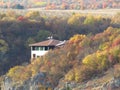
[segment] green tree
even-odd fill
[[[90,24],[91,25],[95,23],[95,19],[94,16],[90,15],[88,15],[84,21],[84,24],[89,25]]]
[[[1,39],[0,40],[0,52],[5,53],[7,52],[9,48],[7,42],[5,40]]]
[[[38,41],[42,41],[46,39],[47,39],[47,37],[51,35],[51,32],[44,30],[40,30],[37,34],[37,36],[35,36],[35,39],[38,43]]]

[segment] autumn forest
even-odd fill
[[[4,75],[5,74],[12,78],[14,81],[19,82],[23,82],[31,77],[35,76],[39,71],[44,72],[46,73],[47,79],[51,84],[51,85],[55,87],[57,86],[59,82],[58,81],[62,78],[67,81],[83,82],[106,71],[107,70],[112,66],[118,64],[120,64],[120,13],[118,13],[114,16],[110,18],[111,17],[107,17],[99,15],[95,16],[91,14],[71,13],[73,14],[66,17],[49,16],[49,17],[40,14],[40,12],[34,11],[29,11],[21,15],[13,11],[9,11],[5,13],[0,12],[0,75]],[[30,49],[29,44],[36,42],[42,41],[47,39],[47,37],[52,35],[55,39],[62,40],[67,40],[67,44],[63,47],[58,49],[52,50],[43,58],[38,58],[34,61],[30,63]],[[116,77],[120,77],[120,74],[116,74]],[[25,73],[23,74],[21,76],[21,73]]]

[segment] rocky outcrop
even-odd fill
[[[28,80],[27,80],[21,84],[19,83],[14,82],[11,78],[6,76],[6,78],[5,76],[2,84],[1,89],[2,90],[43,90],[43,85],[45,90],[46,89],[50,87],[51,89],[49,90],[120,90],[120,78],[113,78],[105,79],[106,77],[103,78],[103,77],[94,79],[92,80],[90,80],[86,82],[81,83],[71,82],[67,82],[63,79],[60,80],[58,85],[55,89],[52,85],[47,79],[47,77],[45,73],[41,72],[40,71],[37,75],[32,78],[31,78]],[[102,78],[104,79],[101,81],[105,81],[104,82],[100,82],[101,78]]]
[[[106,83],[102,85],[101,89],[106,90],[114,90],[120,88],[120,78],[115,78],[117,79],[113,79]]]
[[[44,85],[45,88],[52,87],[50,83],[50,81],[49,83],[46,79],[46,74],[41,72],[40,71],[37,75],[30,79],[24,82],[23,83],[23,84],[18,83],[14,81],[9,77],[5,76],[1,87],[1,90],[40,90],[41,87],[42,89]]]
[[[114,78],[112,79],[107,82],[101,84],[101,83],[90,81],[82,83],[70,82],[66,82],[63,80],[64,81],[61,80],[59,84],[54,90],[120,90],[120,78]]]

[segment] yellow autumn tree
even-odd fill
[[[87,56],[83,59],[82,63],[90,67],[96,68],[95,69],[100,71],[105,69],[108,68],[109,64],[108,57],[107,56],[107,52],[105,51],[100,51],[102,52],[99,51],[95,53]]]
[[[86,56],[82,61],[83,64],[91,66],[94,66],[95,69],[97,67],[95,61],[94,63],[95,60],[93,59],[96,59],[95,54],[91,54],[91,55]]]
[[[22,74],[24,70],[24,66],[16,66],[12,68],[11,68],[7,74],[7,76],[11,77],[13,80],[22,82],[21,74]]]
[[[25,17],[30,19],[34,19],[40,16],[39,12],[37,11],[30,11],[26,13],[25,16]]]
[[[95,19],[93,15],[88,15],[84,21],[84,24],[88,25],[89,23],[90,25],[95,23]]]
[[[67,23],[68,23],[69,25],[78,26],[83,23],[84,19],[84,17],[80,14],[75,14],[73,15],[69,18]]]
[[[74,70],[70,70],[65,76],[65,80],[66,80],[70,81],[75,80],[75,74]]]
[[[70,38],[69,42],[78,43],[76,42],[81,42],[86,36],[87,35],[77,34],[75,35],[74,36]]]

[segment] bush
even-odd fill
[[[65,79],[70,81],[75,80],[75,75],[74,70],[69,71],[65,76]]]
[[[119,45],[115,47],[110,50],[110,52],[113,56],[113,64],[120,63],[120,46]]]
[[[77,82],[80,82],[90,79],[93,75],[94,77],[95,71],[96,73],[95,69],[86,65],[81,65],[83,66],[79,66],[73,69],[66,74],[65,79],[70,81],[74,81],[73,80]]]
[[[108,68],[109,64],[108,57],[107,56],[107,52],[105,51],[101,51],[103,52],[98,52],[87,56],[83,59],[82,63],[88,66],[96,69],[97,70],[101,71],[107,68]]]

